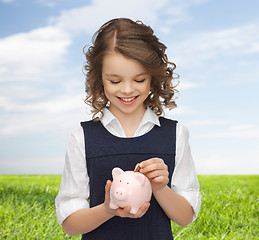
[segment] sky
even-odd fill
[[[180,75],[179,93],[177,101],[178,108],[166,112],[166,117],[177,120],[188,128],[190,135],[189,139],[196,168],[198,174],[259,174],[259,69],[258,65],[259,55],[259,1],[255,0],[184,0],[133,0],[129,1],[113,0],[73,0],[0,0],[0,174],[62,174],[66,148],[67,134],[80,126],[80,121],[91,120],[90,110],[83,101],[85,96],[84,87],[85,77],[81,70],[86,60],[82,48],[91,45],[92,34],[105,22],[115,17],[125,17],[142,21],[153,28],[156,35],[167,47],[168,58],[177,65],[175,72]]]

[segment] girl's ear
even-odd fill
[[[114,180],[117,176],[118,176],[122,174],[124,171],[121,169],[117,167],[112,170],[112,176]]]
[[[138,181],[141,186],[143,186],[145,182],[146,178],[145,177],[142,173],[136,172],[134,178]]]

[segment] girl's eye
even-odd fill
[[[134,80],[138,83],[141,83],[145,81],[147,79],[144,79],[140,80]]]
[[[119,81],[114,81],[110,80],[110,82],[113,84],[117,84],[121,82]]]

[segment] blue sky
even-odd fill
[[[259,2],[255,0],[243,1],[239,0],[219,1],[207,0],[145,0],[141,1],[101,0],[86,1],[80,0],[71,1],[65,0],[0,0],[0,174],[61,174],[63,169],[67,133],[79,127],[80,122],[91,118],[89,110],[83,102],[84,94],[84,76],[81,71],[85,60],[82,50],[85,45],[90,45],[92,35],[101,24],[114,17],[129,17],[135,20],[139,19],[151,26],[161,41],[167,45],[167,53],[170,60],[176,63],[177,67],[176,71],[180,76],[178,108],[166,113],[167,117],[178,120],[190,130],[190,142],[198,174],[259,174],[259,96],[258,92],[259,84],[259,18],[258,14]]]

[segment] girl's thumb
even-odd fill
[[[107,196],[108,194],[108,199],[110,196],[110,190],[112,182],[109,180],[107,180],[105,188],[105,192]]]

